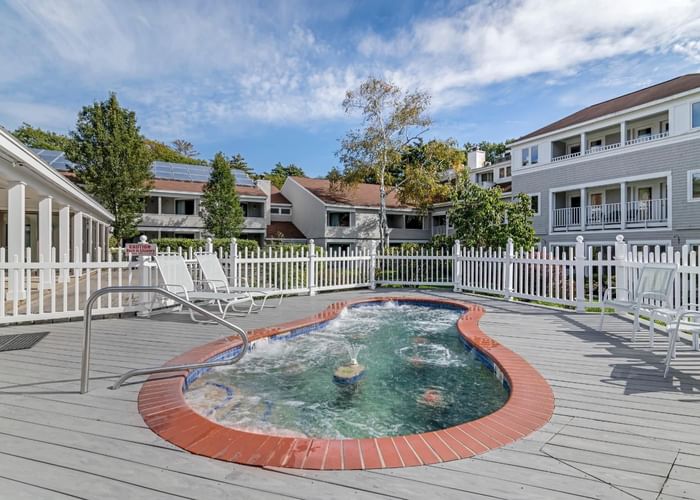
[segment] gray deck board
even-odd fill
[[[646,331],[631,343],[631,322],[617,318],[606,319],[607,332],[596,332],[597,315],[584,315],[440,291],[391,291],[359,291],[290,298],[279,308],[233,321],[248,329],[308,316],[339,300],[382,293],[451,296],[482,304],[488,312],[480,321],[484,331],[531,362],[550,381],[556,397],[555,415],[545,427],[522,440],[471,459],[424,467],[378,471],[322,472],[251,468],[190,455],[160,439],[145,426],[135,407],[140,383],[129,384],[117,392],[108,389],[115,377],[131,368],[158,365],[195,346],[211,341],[226,333],[216,325],[193,325],[186,316],[166,313],[147,319],[132,317],[94,321],[91,391],[88,395],[78,395],[82,322],[15,326],[0,329],[0,334],[40,331],[52,332],[31,350],[0,353],[0,498],[281,498],[545,498],[700,498],[700,353],[695,353],[683,342],[670,379],[660,377],[667,338],[659,334],[654,351],[648,349]]]

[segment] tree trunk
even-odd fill
[[[380,207],[379,218],[380,242],[380,246],[382,250],[386,247],[387,243],[387,230],[386,207],[386,190],[384,182],[384,177],[382,174],[380,181]]]

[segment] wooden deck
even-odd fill
[[[630,341],[631,323],[618,318],[607,321],[608,333],[596,333],[597,317],[450,293],[409,290],[481,303],[488,311],[480,323],[484,332],[522,355],[545,376],[555,390],[556,406],[554,417],[545,427],[519,442],[474,458],[425,467],[357,472],[320,472],[260,469],[219,462],[185,453],[157,437],[143,424],[135,403],[140,384],[131,384],[116,392],[106,388],[116,376],[131,368],[155,365],[224,333],[220,327],[190,324],[188,317],[168,313],[151,319],[105,319],[94,322],[92,388],[88,395],[77,394],[82,322],[22,326],[0,329],[0,334],[49,330],[50,334],[31,350],[0,353],[0,498],[216,498],[378,498],[642,498],[700,498],[700,356],[683,343],[671,378],[662,379],[665,337],[657,337],[656,352],[649,352],[643,335],[634,346]],[[357,291],[287,299],[282,307],[237,321],[246,328],[269,325],[312,314],[339,300],[381,293],[397,294],[396,288],[385,292]]]

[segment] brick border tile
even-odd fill
[[[522,438],[540,428],[550,420],[554,410],[554,394],[546,380],[525,360],[485,334],[478,325],[484,311],[482,307],[462,301],[447,299],[392,296],[361,299],[334,303],[323,311],[310,317],[248,332],[251,342],[333,319],[346,307],[365,303],[395,301],[419,302],[445,305],[466,309],[457,322],[457,331],[468,344],[488,357],[501,371],[509,384],[510,395],[503,407],[484,417],[449,428],[413,435],[376,438],[335,440],[331,439],[294,438],[254,433],[220,425],[195,412],[186,402],[183,391],[187,372],[152,375],[139,391],[138,409],[148,427],[160,437],[189,452],[219,460],[257,466],[326,470],[348,470],[394,468],[436,463],[466,458],[497,448]],[[188,351],[165,364],[197,363],[205,361],[240,344],[239,338],[231,337],[224,341],[220,339]]]

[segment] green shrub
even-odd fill
[[[273,252],[281,252],[285,255],[288,251],[291,254],[296,254],[302,249],[308,252],[308,244],[302,243],[287,243],[285,244],[274,244],[266,246],[265,249],[272,249]],[[315,250],[315,255],[319,256],[324,254],[324,248],[316,245]]]
[[[159,238],[150,241],[158,246],[159,250],[164,250],[169,247],[173,252],[182,247],[184,252],[190,249],[197,250],[206,248],[207,241],[203,239],[169,238]],[[256,240],[237,239],[238,251],[242,252],[247,248],[249,252],[257,250],[259,246]],[[218,252],[219,248],[223,248],[223,252],[228,252],[230,248],[230,239],[212,239],[213,249]]]

